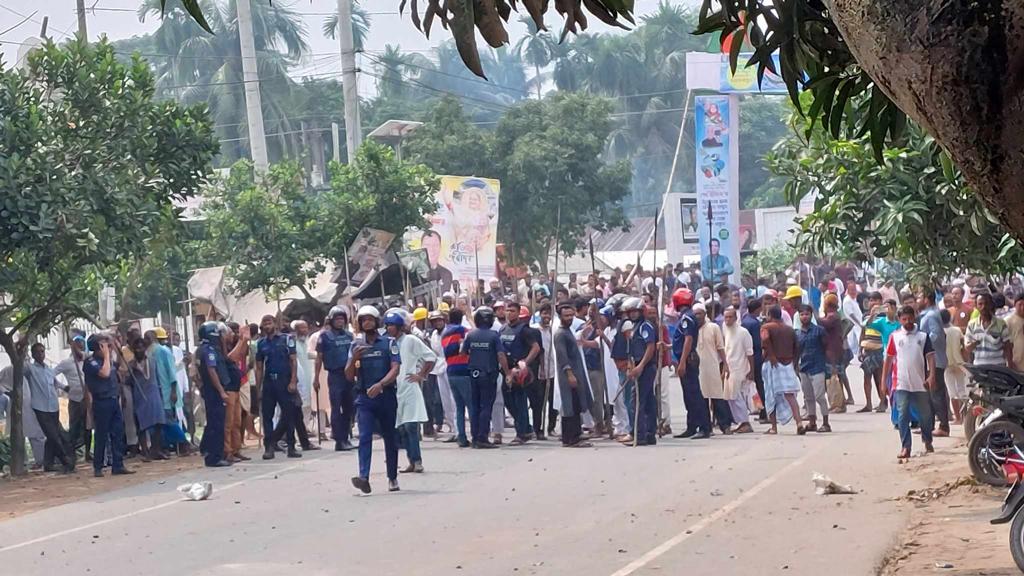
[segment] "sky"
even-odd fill
[[[77,31],[77,19],[74,0],[0,0],[0,51],[6,64],[16,58],[19,45],[31,36],[38,36],[43,16],[49,16],[48,35],[58,41],[71,36]],[[407,11],[403,17],[396,12],[400,0],[362,0],[363,8],[371,14],[371,27],[365,50],[371,53],[383,51],[387,44],[398,44],[404,51],[428,51],[450,37],[449,33],[435,24],[431,38],[427,39],[412,24]],[[278,0],[300,12],[307,28],[307,39],[312,55],[295,74],[312,73],[322,77],[341,70],[338,41],[323,37],[320,28],[328,12],[336,11],[336,3],[330,0]],[[140,23],[135,12],[140,3],[129,0],[86,0],[88,33],[92,40],[105,34],[109,39],[116,40],[151,32],[159,26],[159,18],[150,18]],[[529,32],[513,13],[509,26],[510,40],[512,45]],[[636,15],[641,16],[656,11],[659,0],[636,0]],[[591,17],[588,32],[619,33],[618,29],[612,28]],[[561,19],[552,7],[547,17],[547,25],[554,31],[560,31]],[[373,91],[373,78],[363,75],[360,84],[361,91]],[[670,0],[671,4],[699,6],[699,0]],[[372,62],[363,55],[359,66],[372,68]],[[168,0],[169,5],[180,0]],[[477,37],[481,46],[486,45]],[[425,2],[420,2],[422,11]]]

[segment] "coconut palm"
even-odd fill
[[[515,45],[515,49],[520,59],[534,68],[534,75],[529,81],[529,88],[535,91],[539,100],[541,96],[541,88],[548,78],[548,74],[542,71],[553,61],[557,53],[557,43],[549,33],[538,29],[532,19],[522,15],[519,20],[526,24],[529,29],[530,33],[519,40]]]
[[[153,47],[158,51],[149,57],[156,72],[157,88],[162,94],[187,102],[208,102],[222,140],[222,156],[229,162],[248,153],[244,90],[236,4],[234,0],[223,3],[201,0],[203,11],[214,33],[206,33],[194,24],[179,5],[162,12],[161,0],[145,0],[138,12],[140,20],[163,14],[161,25],[153,34]],[[289,119],[288,98],[294,84],[287,73],[308,49],[305,27],[297,13],[279,3],[254,2],[252,6],[253,28],[264,115],[268,133],[277,135],[267,143],[272,156],[277,158],[296,150],[296,140],[288,137],[293,127]]]
[[[370,15],[361,7],[357,1],[352,2],[352,13],[353,43],[356,50],[360,51],[364,49],[366,39],[368,35],[371,21]],[[324,36],[331,39],[336,38],[336,34],[338,22],[338,15],[335,13],[326,18],[323,23],[321,29]]]

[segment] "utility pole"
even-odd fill
[[[258,173],[266,172],[269,164],[268,160],[262,110],[257,62],[255,48],[250,0],[236,0],[237,10],[245,96],[250,150],[252,160]]]
[[[342,72],[342,84],[344,101],[345,131],[348,163],[353,163],[358,149],[362,141],[356,68],[354,42],[352,27],[352,0],[338,0],[338,35],[340,43]]]
[[[340,162],[340,132],[338,123],[332,121],[332,133],[333,155],[333,161]]]
[[[80,38],[84,41],[88,41],[88,36],[87,32],[85,0],[76,0],[78,24],[78,33]]]

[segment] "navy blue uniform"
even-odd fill
[[[343,329],[337,332],[332,328],[321,332],[317,342],[317,352],[321,354],[323,366],[328,372],[328,384],[331,409],[331,433],[337,448],[343,443],[348,442],[354,413],[354,392],[352,384],[344,374],[353,340],[353,334]]]
[[[681,381],[684,399],[684,403],[687,413],[686,433],[711,433],[711,418],[708,404],[700,389],[699,376],[699,360],[696,352],[698,329],[696,319],[691,310],[687,310],[681,314],[679,322],[673,335],[673,360],[686,362],[686,372]],[[680,358],[686,336],[692,336],[692,346],[690,356],[684,360]]]
[[[639,418],[635,427],[635,431],[638,442],[652,444],[656,443],[657,415],[657,401],[655,397],[655,378],[657,370],[655,354],[646,364],[637,379],[637,395]],[[648,321],[641,321],[633,329],[629,343],[629,357],[637,367],[644,357],[648,346],[657,344],[657,334],[655,329]]]
[[[233,385],[229,366],[232,362],[227,361],[219,347],[203,340],[198,349],[196,355],[199,362],[199,371],[202,382],[201,395],[203,399],[207,421],[200,447],[206,465],[212,466],[224,459],[225,422],[226,410],[224,401],[215,387],[209,373],[209,369],[213,368],[221,385],[227,392]]]
[[[505,352],[501,337],[491,329],[477,329],[471,331],[462,342],[462,350],[469,355],[469,369],[471,381],[471,398],[469,407],[472,439],[476,443],[487,442],[489,438],[491,414],[496,396],[497,380],[500,373],[498,354]]]
[[[517,437],[526,438],[532,430],[529,418],[528,391],[533,382],[531,377],[521,386],[511,386],[509,382],[505,382],[503,389],[504,401],[514,420]],[[501,342],[508,357],[509,366],[513,367],[520,361],[526,359],[534,342],[533,331],[525,321],[519,321],[515,325],[505,326],[499,334]],[[536,375],[535,368],[532,364],[528,366],[532,375]]]
[[[397,480],[398,450],[396,434],[397,400],[396,383],[392,382],[383,389],[382,393],[371,399],[367,394],[368,389],[383,379],[391,369],[392,363],[400,362],[397,342],[386,336],[378,336],[373,343],[357,342],[352,343],[352,353],[359,346],[366,347],[358,361],[356,390],[357,394],[355,402],[360,437],[358,450],[360,478],[369,478],[371,464],[373,435],[376,427],[384,441],[387,473],[389,480]]]
[[[108,441],[110,444],[113,470],[120,470],[124,468],[125,438],[124,421],[118,397],[118,385],[116,365],[112,363],[110,373],[105,379],[98,374],[104,361],[94,355],[83,362],[83,372],[85,383],[92,397],[92,405],[94,424],[94,437],[93,466],[95,471],[101,471],[104,463]]]
[[[257,344],[256,362],[263,362],[263,372],[261,413],[265,450],[272,450],[274,440],[273,420],[276,407],[280,406],[279,428],[283,429],[289,448],[294,449],[295,441],[292,417],[295,411],[293,395],[287,390],[291,377],[291,361],[296,352],[294,339],[289,335],[278,333],[272,336],[261,338]]]

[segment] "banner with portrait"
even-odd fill
[[[731,134],[731,129],[735,124],[728,95],[695,96],[696,174],[696,192],[702,277],[716,281],[724,275],[733,275],[738,264],[738,248],[734,223],[739,214],[733,214],[732,190],[737,183],[731,181],[736,166],[731,165],[736,156],[730,151],[736,134]],[[709,227],[709,209],[711,214]]]
[[[428,281],[435,281],[441,293],[451,290],[454,281],[458,281],[463,290],[471,290],[477,277],[485,279],[496,276],[496,246],[499,205],[500,182],[494,179],[459,176],[441,176],[437,211],[428,217],[430,228],[426,230],[416,230],[408,232],[405,237],[407,250],[426,249],[429,266]]]

